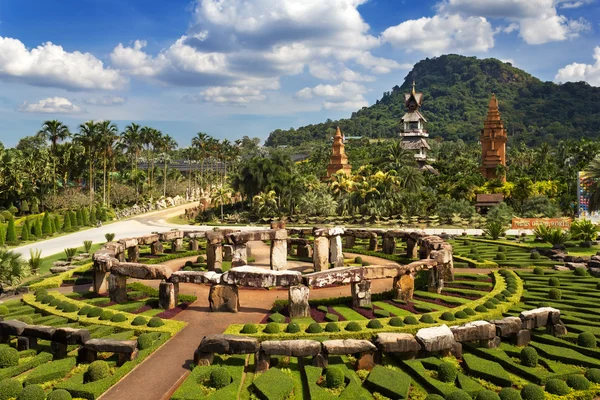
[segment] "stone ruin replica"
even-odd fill
[[[350,284],[354,306],[366,306],[371,304],[371,279],[394,278],[393,286],[398,297],[412,296],[413,283],[412,274],[422,270],[429,270],[429,289],[441,292],[444,282],[453,280],[452,246],[439,237],[427,235],[423,232],[409,232],[398,230],[362,230],[341,228],[285,229],[283,223],[273,223],[270,229],[250,231],[220,230],[201,232],[176,230],[106,243],[102,248],[94,253],[93,288],[95,293],[109,293],[111,301],[121,303],[127,300],[126,283],[128,278],[161,280],[159,288],[159,307],[166,309],[174,308],[177,304],[179,283],[211,284],[208,300],[212,311],[238,312],[239,306],[238,287],[268,288],[273,287],[288,287],[290,317],[307,317],[310,313],[308,301],[310,288],[319,288],[331,285]],[[149,265],[138,263],[140,245],[149,245],[154,256],[163,252],[163,243],[170,241],[173,251],[182,250],[184,237],[189,238],[189,250],[198,250],[198,238],[206,238],[207,243],[206,256],[208,271],[173,271],[168,267],[161,265]],[[353,245],[355,238],[370,238],[370,250],[377,250],[379,236],[383,237],[383,253],[394,254],[397,240],[406,240],[408,257],[419,260],[406,265],[395,264],[355,267],[344,267],[344,258],[342,250],[342,236],[348,245]],[[252,241],[270,241],[270,269],[248,266],[248,244]],[[312,257],[314,272],[305,274],[287,269],[287,254],[292,254],[295,246],[297,256]],[[232,268],[223,274],[221,268],[224,258],[232,261]],[[314,242],[307,239],[308,235],[314,235]]]

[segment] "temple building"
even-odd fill
[[[332,153],[329,164],[327,168],[327,178],[331,177],[335,173],[341,172],[347,175],[351,175],[351,166],[348,162],[348,157],[345,153],[344,138],[339,127],[338,126],[333,140]]]
[[[487,179],[499,179],[505,182],[507,177],[503,174],[498,176],[498,166],[506,167],[506,150],[507,134],[502,122],[498,106],[498,100],[493,93],[489,103],[487,118],[484,124],[484,129],[481,130],[480,139],[482,150],[482,165],[480,169],[481,174]]]
[[[422,104],[423,98],[423,93],[416,93],[415,84],[413,80],[413,85],[412,92],[405,95],[405,105],[408,110],[402,118],[403,129],[400,135],[402,142],[402,146],[406,149],[412,151],[415,159],[421,169],[433,169],[427,163],[435,160],[428,158],[428,153],[431,149],[427,141],[429,135],[425,129],[426,120],[419,110]]]

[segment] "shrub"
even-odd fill
[[[560,282],[558,278],[554,277],[550,277],[552,278],[549,278],[548,283],[549,286],[556,287],[560,286]]]
[[[285,323],[286,317],[283,315],[277,312],[272,314],[268,317],[268,321],[272,322],[281,323]]]
[[[488,311],[489,310],[485,307],[487,306],[482,305],[478,305],[475,309],[475,311],[482,313],[484,313]]]
[[[540,253],[536,251],[532,251],[530,254],[530,259],[537,260],[539,260],[541,257]]]
[[[363,261],[362,266],[370,266],[371,264],[369,262],[365,261]]]
[[[240,333],[249,334],[253,334],[257,333],[258,330],[256,325],[252,324],[245,324]]]
[[[444,312],[441,316],[440,318],[445,321],[455,321],[455,315],[450,312]],[[466,318],[466,315],[465,316]]]
[[[476,397],[476,400],[500,400],[500,399],[499,395],[495,392],[490,390],[483,390],[478,393]]]
[[[35,384],[31,384],[24,387],[17,397],[17,400],[45,400],[46,396],[44,391],[40,385]]]
[[[0,316],[3,316],[8,314],[9,313],[9,309],[5,306],[4,305],[0,305]]]
[[[160,327],[164,325],[164,323],[161,318],[157,317],[152,317],[149,321],[147,325],[149,327],[155,328]]]
[[[4,368],[16,366],[18,365],[19,357],[19,352],[14,348],[6,346],[2,346],[0,349],[0,368]]]
[[[419,321],[423,323],[431,324],[436,322],[430,314],[424,314],[420,319]]]
[[[567,385],[563,380],[554,378],[547,381],[545,387],[545,391],[551,394],[560,395],[558,396],[563,396],[569,393],[570,389]]]
[[[574,274],[576,276],[586,276],[587,274],[587,269],[584,267],[577,267],[576,269],[575,267]]]
[[[144,333],[139,336],[137,340],[138,346],[139,349],[142,350],[150,348],[153,345],[154,341],[154,337],[152,333]]]
[[[502,222],[498,221],[488,221],[484,229],[483,230],[483,234],[486,236],[490,237],[494,240],[498,240],[499,237],[504,235],[506,231],[506,227],[505,226]]]
[[[367,328],[372,329],[380,329],[383,327],[381,323],[378,319],[371,319],[367,324]]]
[[[328,332],[339,332],[340,330],[339,326],[335,323],[333,322],[329,322],[325,327],[325,331]]]
[[[474,316],[476,314],[475,310],[474,310],[471,308],[466,308],[462,311],[465,311],[463,312],[469,316]]]
[[[404,324],[409,325],[417,325],[418,323],[417,319],[413,316],[412,315],[410,316],[406,316],[404,319]]]
[[[109,366],[106,361],[102,360],[98,360],[93,362],[89,365],[88,369],[85,374],[85,380],[88,382],[94,382],[105,378],[110,375],[110,370]]]
[[[79,307],[75,304],[74,303],[66,302],[63,307],[63,311],[67,313],[70,313],[79,311]]]
[[[106,233],[105,236],[106,241],[108,242],[112,242],[114,240],[115,236],[115,234],[113,233]]]
[[[53,297],[51,301],[48,304],[53,307],[57,307],[61,302],[61,300]]]
[[[438,379],[443,382],[451,383],[455,381],[458,375],[458,371],[456,367],[452,364],[447,362],[443,362],[439,364],[437,369],[438,373]]]
[[[534,384],[527,384],[522,388],[521,393],[521,398],[524,400],[544,400],[545,398],[544,390],[539,386]]]
[[[489,300],[485,302],[484,305],[487,309],[496,309],[496,304],[491,300]]]
[[[459,311],[455,313],[454,316],[457,319],[463,319],[468,318],[468,316],[465,311]]]
[[[539,275],[544,275],[544,270],[540,267],[535,267],[533,271],[534,274]]]
[[[498,252],[505,253],[506,251],[506,247],[504,246],[498,246],[497,250]]]
[[[63,389],[56,389],[48,394],[46,400],[71,400],[72,398],[71,394],[67,391]]]
[[[506,297],[501,293],[499,293],[494,296],[494,299],[499,300],[497,301],[502,302],[506,301]]]
[[[308,333],[319,333],[323,332],[323,329],[319,323],[314,322],[309,325],[306,331]]]
[[[193,262],[191,261],[186,261],[184,265],[186,267],[191,267],[193,266]]]
[[[331,366],[326,369],[326,384],[328,388],[337,388],[343,385],[345,377],[343,371],[338,367]]]
[[[77,251],[77,249],[75,248],[66,248],[65,247],[64,252],[68,261],[71,261],[72,259],[75,255]]]
[[[92,245],[92,241],[90,240],[85,240],[84,242],[83,240],[83,245],[85,253],[90,253]]]
[[[221,367],[212,370],[210,374],[210,378],[209,383],[211,387],[218,389],[225,387],[231,383],[231,377],[227,369]]]
[[[25,323],[29,325],[31,325],[33,324],[33,320],[31,316],[27,315],[23,315],[25,316],[22,316],[15,318],[17,320]]]
[[[430,394],[424,399],[427,400],[444,400],[444,397],[441,396],[436,394]]]
[[[127,317],[123,314],[119,313],[114,315],[113,315],[111,319],[110,318],[111,322],[123,322],[127,320]]]
[[[356,257],[355,258],[354,263],[357,264],[362,265],[363,262],[362,257],[358,256]]]
[[[583,347],[590,348],[595,348],[597,344],[596,338],[594,334],[590,332],[583,332],[578,335],[577,341],[578,345]]]
[[[386,310],[378,309],[373,311],[376,318],[385,318],[390,317],[390,312]]]
[[[270,323],[268,323],[263,330],[264,333],[271,334],[279,333],[280,331],[280,327],[278,323],[272,322]]]
[[[495,260],[501,261],[505,261],[506,259],[506,254],[502,253],[497,253],[495,257]]]
[[[0,382],[0,400],[6,400],[16,398],[19,394],[22,391],[23,387],[21,383],[15,379],[5,379]]]
[[[300,326],[296,323],[294,322],[290,322],[287,326],[285,331],[287,332],[285,333],[296,333],[300,332]]]
[[[449,394],[446,398],[446,400],[472,400],[472,398],[466,391],[460,390],[456,390]]]
[[[55,299],[54,296],[50,295],[47,295],[40,299],[40,302],[43,304],[48,304],[53,300]]]
[[[114,313],[108,310],[103,310],[99,317],[99,320],[110,320],[114,315]]]
[[[131,325],[136,326],[146,325],[148,321],[147,320],[145,317],[141,316],[137,316],[132,320]]]
[[[596,368],[588,368],[585,373],[585,377],[590,381],[594,383],[600,383],[600,369]]]
[[[550,289],[548,293],[548,298],[554,300],[561,300],[562,294],[563,293],[559,290],[561,289],[552,288],[554,289]]]
[[[585,390],[589,389],[590,385],[590,381],[584,376],[579,374],[575,374],[573,375],[569,375],[566,380],[566,384],[570,387],[575,390]]]
[[[404,326],[404,323],[402,319],[398,317],[393,317],[389,320],[388,324],[391,326],[400,327]]]
[[[522,400],[521,395],[519,391],[515,389],[508,387],[506,387],[501,390],[498,394],[500,399],[503,400]]]
[[[43,288],[42,288],[35,290],[35,293],[36,299],[41,298],[47,295],[48,295],[48,293],[47,289]]]
[[[200,264],[200,263],[204,263],[205,262],[205,258],[202,256],[198,256],[196,261]]]
[[[92,309],[92,307],[88,305],[85,305],[78,311],[78,315],[83,315],[88,316],[88,315]]]
[[[357,332],[362,330],[362,327],[355,321],[351,321],[346,325],[345,330],[353,332]]]
[[[8,223],[6,233],[6,240],[5,240],[7,244],[16,244],[17,242],[16,228],[13,216],[11,215],[8,219],[7,217]]]
[[[339,321],[339,316],[336,314],[330,313],[326,313],[324,318],[325,318],[326,321],[335,322]]]
[[[520,356],[521,364],[528,367],[533,367],[537,366],[538,360],[538,354],[535,348],[531,347],[527,347],[523,348],[520,353]]]

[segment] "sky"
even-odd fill
[[[395,85],[401,85],[414,64],[422,59],[452,53],[508,61],[543,80],[556,82],[583,81],[600,87],[600,0],[202,0],[0,0],[0,143],[13,147],[21,137],[35,134],[45,120],[58,119],[75,131],[80,123],[90,120],[113,120],[121,130],[131,122],[152,126],[175,138],[181,148],[189,145],[192,137],[199,131],[230,141],[246,136],[265,139],[274,128],[286,129],[350,116],[353,111],[372,104]]]

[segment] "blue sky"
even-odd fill
[[[233,140],[246,135],[265,139],[270,131],[345,117],[360,108],[374,103],[384,92],[401,83],[413,65],[421,59],[449,53],[490,57],[508,61],[542,79],[559,82],[584,80],[595,86],[600,86],[600,0],[439,0],[435,1],[379,0],[61,0],[0,0],[0,142],[13,147],[20,137],[36,133],[44,120],[59,118],[73,130],[85,120],[113,120],[122,128],[131,121],[158,128],[174,137],[185,148],[197,131],[204,131],[216,137]]]

